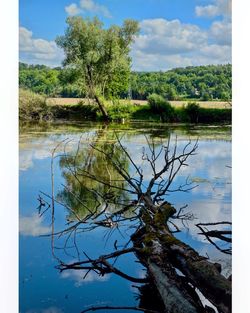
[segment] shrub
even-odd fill
[[[87,104],[82,101],[79,101],[78,104],[66,105],[65,106],[61,105],[55,105],[52,107],[53,115],[56,118],[64,119],[85,120],[96,120],[98,113],[98,108],[96,105],[92,104]]]
[[[31,91],[23,89],[19,89],[19,118],[22,120],[48,120],[52,118],[53,116],[50,108],[46,103],[46,98]]]
[[[199,119],[199,123],[208,123],[206,124],[213,123],[231,123],[232,119],[232,110],[230,109],[216,109],[204,108],[200,108]]]
[[[194,123],[198,123],[200,111],[200,105],[195,102],[190,102],[190,104],[189,102],[185,108],[185,111],[187,115],[187,117],[189,121],[189,122]]]
[[[115,120],[119,121],[123,119],[129,119],[133,113],[137,110],[137,107],[135,105],[131,104],[125,104],[116,102],[113,104],[108,106],[107,109],[108,115],[111,120]]]
[[[151,94],[148,98],[148,103],[151,110],[154,113],[160,114],[162,121],[168,122],[173,120],[174,119],[175,111],[174,109],[169,102],[165,100],[162,96],[155,94]]]

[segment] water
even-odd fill
[[[117,178],[114,169],[104,166],[102,160],[89,150],[88,142],[95,139],[97,147],[107,149],[114,144],[114,129],[127,148],[136,164],[141,164],[142,147],[146,145],[146,139],[155,141],[157,147],[165,143],[170,133],[173,139],[177,136],[179,150],[191,139],[193,144],[199,137],[199,146],[196,155],[191,157],[188,162],[189,166],[183,169],[175,182],[176,187],[188,176],[191,181],[199,186],[187,193],[170,193],[168,199],[177,209],[187,204],[186,212],[191,212],[196,219],[183,223],[177,222],[178,227],[183,231],[176,236],[189,244],[202,254],[223,264],[223,273],[228,276],[231,270],[230,256],[220,252],[199,234],[199,229],[194,225],[200,222],[231,221],[231,127],[220,127],[168,126],[153,124],[132,124],[128,125],[114,124],[108,126],[86,123],[61,123],[22,125],[20,133],[20,248],[20,290],[20,313],[57,313],[80,312],[90,306],[110,305],[115,306],[138,306],[138,290],[133,283],[113,274],[109,274],[102,277],[92,272],[83,280],[86,270],[72,270],[61,272],[55,268],[59,263],[52,253],[51,237],[43,236],[51,232],[51,207],[39,218],[39,195],[50,204],[52,200],[44,195],[52,196],[51,181],[51,154],[56,145],[60,144],[55,152],[54,167],[54,191],[56,200],[70,206],[82,217],[87,214],[86,208],[71,195],[67,187],[84,198],[88,206],[94,206],[93,202],[85,188],[80,188],[72,174],[68,169],[68,159],[65,159],[65,153],[72,156],[76,152],[81,138],[80,152],[76,160],[71,159],[80,169],[82,162],[89,162],[96,176],[107,180],[109,176]],[[102,254],[112,252],[115,239],[121,245],[127,242],[129,236],[134,230],[127,225],[113,232],[106,228],[101,228],[96,231],[80,233],[76,237],[78,250],[69,243],[73,247],[68,249],[56,249],[64,247],[66,236],[54,241],[54,255],[68,262],[77,261],[78,255],[84,260],[83,250],[93,259]],[[134,277],[143,278],[146,272],[131,253],[120,258],[115,266]],[[55,207],[55,232],[70,226],[76,220],[74,214],[56,202]],[[94,185],[91,181],[83,179],[85,186],[103,192],[99,185]],[[147,182],[151,177],[151,173],[144,161],[144,177]],[[116,197],[125,201],[128,196],[117,189]],[[124,161],[119,151],[117,155],[131,174],[132,167]],[[163,162],[160,158],[158,166]],[[91,156],[86,160],[86,155]],[[118,186],[123,182],[117,182]]]

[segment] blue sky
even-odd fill
[[[124,19],[131,18],[138,20],[141,31],[131,48],[131,54],[133,62],[132,66],[134,70],[165,70],[175,67],[194,65],[231,63],[231,0],[129,0],[125,1],[113,0],[60,0],[55,1],[43,0],[19,0],[20,44],[20,61],[36,64],[45,64],[51,66],[60,65],[63,58],[63,53],[56,45],[54,41],[57,35],[63,34],[66,27],[65,21],[67,16],[78,15],[85,17],[98,16],[104,23],[105,27],[114,24],[121,25]]]

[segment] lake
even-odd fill
[[[185,212],[192,214],[193,219],[177,224],[182,232],[175,234],[178,238],[189,244],[201,254],[221,264],[225,277],[231,274],[231,256],[221,252],[202,237],[196,223],[211,223],[231,220],[231,127],[153,124],[149,123],[114,124],[106,125],[91,123],[56,122],[58,123],[40,123],[24,124],[20,126],[19,187],[20,240],[19,257],[19,292],[21,313],[77,313],[91,306],[138,306],[138,285],[113,274],[101,276],[92,271],[83,279],[87,270],[70,270],[61,272],[57,269],[58,259],[69,262],[85,259],[84,252],[93,259],[102,254],[112,252],[115,240],[120,247],[125,244],[136,226],[132,223],[126,223],[119,229],[111,230],[104,227],[90,232],[80,232],[72,237],[62,236],[53,242],[50,234],[53,226],[55,232],[63,230],[75,222],[75,214],[82,217],[87,215],[89,207],[95,204],[88,191],[89,187],[95,189],[99,192],[103,191],[100,186],[82,178],[81,183],[84,187],[80,186],[70,168],[72,164],[80,170],[82,165],[87,163],[96,176],[105,179],[115,178],[119,187],[123,182],[119,181],[113,169],[105,166],[100,156],[94,153],[88,143],[92,143],[101,149],[107,149],[114,144],[118,136],[136,164],[144,167],[144,177],[147,182],[151,176],[150,168],[142,160],[142,153],[148,153],[147,141],[154,141],[156,148],[166,144],[169,134],[180,150],[190,139],[192,145],[198,138],[198,150],[188,161],[188,166],[182,169],[175,181],[176,187],[188,177],[197,187],[188,192],[170,193],[167,199],[177,210],[186,205]],[[132,253],[120,257],[115,266],[132,276],[140,278],[145,277],[145,270]],[[51,204],[52,192],[56,198],[54,220],[52,224],[51,207],[45,212],[47,204]],[[122,154],[117,154],[123,165],[133,175],[131,166],[124,159]],[[116,197],[125,202],[128,196],[117,189]],[[53,173],[53,191],[51,181],[51,157],[54,150]],[[78,195],[84,203],[77,200],[73,193]],[[159,167],[164,160],[159,160]],[[44,204],[39,208],[40,203]]]

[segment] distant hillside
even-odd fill
[[[232,67],[230,63],[226,65],[215,65],[178,68],[163,72],[132,72],[131,77],[130,90],[124,90],[120,95],[121,98],[130,98],[143,100],[147,99],[148,95],[155,93],[161,95],[169,100],[195,99],[200,100],[222,100],[226,101],[231,99],[232,93]],[[19,63],[19,83],[20,87],[30,89],[35,92],[45,94],[49,96],[74,97],[85,97],[84,89],[79,83],[75,82],[68,71],[59,67],[53,69],[42,65],[28,65],[24,63]]]

